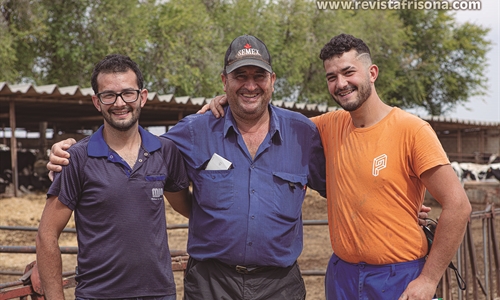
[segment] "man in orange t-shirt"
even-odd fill
[[[428,123],[408,113],[384,104],[377,94],[374,84],[378,75],[378,67],[372,63],[369,49],[363,41],[352,36],[343,34],[333,37],[321,51],[320,57],[323,61],[329,91],[332,97],[343,109],[312,118],[320,132],[326,158],[328,213],[331,240],[334,253],[328,265],[325,281],[326,299],[431,299],[435,293],[439,281],[458,248],[463,237],[471,210],[467,196],[452,168],[436,135]],[[426,188],[441,205],[442,209],[432,249],[426,260],[427,243],[417,218]]]

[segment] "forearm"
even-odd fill
[[[444,208],[440,216],[438,225],[434,237],[432,247],[423,269],[421,275],[429,278],[437,284],[443,275],[450,262],[456,253],[462,241],[470,215],[470,206],[468,202],[462,201],[463,204],[460,204],[452,210]]]
[[[60,250],[58,244],[57,239],[45,239],[37,236],[37,262],[40,278],[45,295],[45,298],[49,300],[54,300],[64,299],[64,296],[62,282],[62,262]]]
[[[173,193],[171,192],[165,192],[164,195],[174,210],[187,218],[189,218],[191,210],[192,203],[191,200],[191,193],[190,193],[188,188],[178,192]]]

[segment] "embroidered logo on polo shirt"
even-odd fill
[[[163,188],[152,188],[152,199],[150,200],[163,200]]]
[[[167,177],[165,174],[149,174],[151,175],[146,175],[145,178],[146,182],[148,182],[147,186],[152,187],[151,190],[151,200],[154,201],[163,201],[163,187],[165,183],[165,181]]]
[[[375,158],[374,158],[373,162],[372,173],[373,176],[378,176],[381,170],[386,168],[387,164],[387,155],[385,154],[383,154],[379,156]]]

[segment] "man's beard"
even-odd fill
[[[342,104],[341,102],[337,100],[337,98],[332,96],[332,97],[336,103],[340,105],[344,110],[349,111],[354,111],[356,110],[363,105],[364,102],[368,99],[372,92],[372,88],[369,82],[368,82],[359,86],[356,90],[359,93],[356,97],[356,101]],[[350,85],[349,87],[346,88],[350,88]]]
[[[127,131],[133,127],[138,121],[140,114],[141,110],[141,106],[136,109],[131,111],[132,115],[132,117],[130,120],[117,122],[112,119],[111,114],[108,110],[105,114],[104,111],[102,114],[107,123],[113,128],[120,131]]]

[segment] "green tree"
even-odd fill
[[[83,0],[42,0],[48,14],[45,22],[48,29],[47,36],[37,43],[41,51],[39,67],[42,71],[40,83],[55,83],[61,86],[74,85],[89,86],[90,77],[94,64],[108,54],[117,53],[128,55],[135,59],[139,56],[141,48],[147,39],[146,22],[144,16],[148,14],[136,0],[107,0],[103,1]]]
[[[274,99],[335,105],[328,92],[322,63],[318,56],[320,50],[329,39],[340,33],[349,33],[361,38],[370,46],[374,62],[381,70],[376,84],[378,93],[386,103],[404,108],[421,106],[433,115],[441,114],[467,101],[473,96],[484,94],[486,55],[491,42],[484,40],[488,30],[472,24],[458,24],[448,11],[426,10],[320,10],[313,0],[106,0],[0,0],[0,37],[2,41],[0,48],[0,81],[33,82],[39,85],[48,84],[88,86],[93,65],[109,53],[121,53],[130,56],[139,63],[144,73],[148,89],[161,94],[173,93],[177,96],[196,96],[211,97],[224,91],[219,78],[227,45],[236,37],[245,34],[255,35],[266,43],[272,56],[277,79]]]
[[[0,69],[0,81],[7,81],[13,83],[28,81],[34,81],[36,78],[36,71],[34,67],[38,54],[38,50],[34,42],[44,37],[46,27],[43,21],[45,12],[39,1],[21,0],[4,0],[0,2],[0,10],[2,14],[0,21],[0,41],[0,62],[2,67]]]
[[[145,75],[151,85],[151,89],[160,93],[173,93],[177,96],[200,96],[211,97],[221,90],[220,79],[219,75],[222,68],[222,61],[218,59],[220,54],[221,30],[215,25],[207,12],[205,5],[199,0],[174,0],[155,6],[150,10],[149,29],[150,38],[144,51],[142,64],[146,68]]]
[[[491,43],[484,38],[490,29],[467,23],[461,25],[457,23],[449,12],[440,10],[402,10],[398,12],[408,33],[409,39],[405,46],[405,54],[402,58],[403,66],[400,71],[396,73],[396,78],[400,78],[406,88],[394,91],[387,96],[393,103],[406,108],[419,106],[424,108],[432,115],[440,115],[459,105],[467,102],[471,97],[484,94],[486,79],[484,75],[486,65],[486,55]]]

